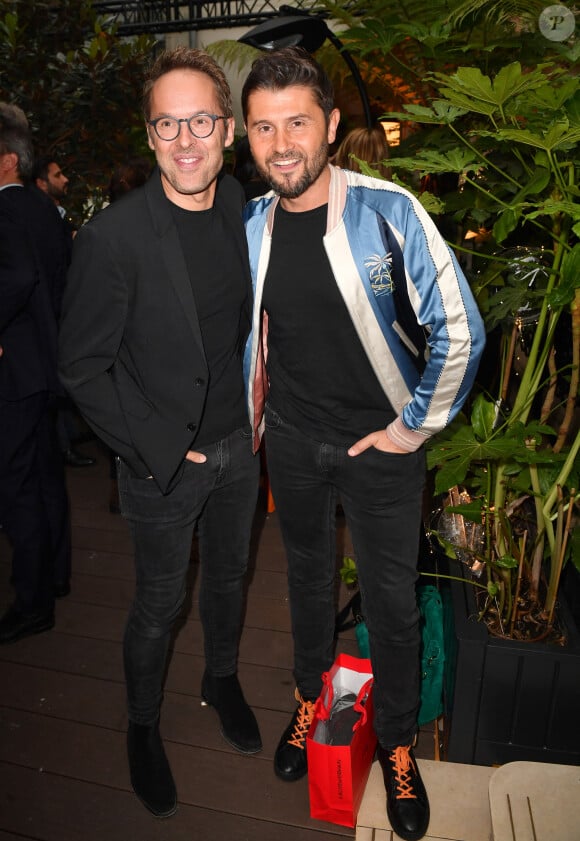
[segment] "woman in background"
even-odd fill
[[[341,142],[331,162],[338,167],[355,171],[361,173],[361,169],[355,158],[368,163],[385,179],[390,180],[391,176],[390,168],[383,163],[389,156],[389,148],[383,128],[378,124],[370,128],[356,128],[351,130]]]

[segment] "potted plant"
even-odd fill
[[[580,82],[561,55],[558,61],[528,70],[515,61],[486,76],[478,67],[461,67],[449,76],[435,72],[430,79],[436,94],[431,106],[409,106],[395,117],[445,127],[454,141],[441,149],[426,148],[409,158],[389,159],[390,166],[418,170],[423,174],[457,173],[462,194],[462,229],[473,231],[480,250],[459,246],[471,259],[473,287],[495,342],[490,345],[497,361],[497,376],[483,378],[468,415],[461,416],[431,444],[428,463],[435,469],[435,494],[467,487],[469,500],[446,510],[446,517],[474,524],[475,539],[451,540],[470,563],[478,565],[481,598],[476,601],[472,589],[462,593],[463,608],[488,624],[476,630],[456,615],[464,641],[459,640],[459,660],[450,747],[450,758],[488,763],[543,758],[558,762],[580,761],[580,739],[572,738],[569,723],[580,700],[580,641],[574,623],[555,613],[564,564],[580,562],[577,496],[580,440],[577,405],[580,353],[580,222],[578,149],[580,138]],[[500,638],[509,641],[509,651],[497,644]],[[534,643],[540,659],[531,660]],[[551,661],[546,640],[553,641]],[[519,245],[502,250],[504,243]]]
[[[552,619],[564,560],[575,553],[578,530],[573,530],[580,443],[577,412],[580,353],[580,245],[576,240],[580,227],[577,150],[580,144],[580,80],[565,75],[563,68],[540,68],[525,72],[517,62],[502,68],[492,80],[476,68],[460,68],[451,77],[435,76],[440,95],[431,108],[407,108],[416,120],[443,120],[457,139],[457,146],[441,152],[420,152],[410,160],[391,160],[391,166],[421,166],[435,172],[454,171],[461,175],[463,191],[470,191],[478,229],[484,227],[497,246],[519,234],[525,243],[540,242],[540,247],[527,245],[485,254],[486,265],[471,278],[490,331],[501,329],[501,339],[492,349],[498,352],[498,376],[493,379],[494,393],[481,390],[473,402],[470,417],[461,416],[431,446],[429,464],[437,469],[435,493],[467,484],[474,500],[459,510],[462,516],[483,526],[483,546],[470,549],[486,563],[488,582],[487,601],[493,600],[498,610],[498,633],[516,632],[517,599],[523,596],[513,588],[527,582],[532,601],[541,604],[548,624]],[[454,126],[467,115],[479,117],[466,132]],[[548,565],[548,585],[542,597],[540,583],[545,561]],[[558,348],[559,331],[564,331],[569,345]],[[522,510],[526,502],[531,502],[533,511]],[[475,252],[476,263],[482,264],[482,254]]]

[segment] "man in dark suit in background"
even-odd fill
[[[63,222],[63,226],[68,234],[71,245],[76,231],[68,217],[62,202],[66,197],[68,190],[69,179],[62,170],[58,162],[50,154],[36,158],[33,173],[33,180],[38,189],[47,194],[53,201]]]
[[[143,804],[158,817],[173,815],[177,806],[176,789],[158,729],[162,689],[171,632],[184,602],[193,533],[197,525],[201,560],[200,615],[204,632],[205,671],[201,686],[202,701],[216,708],[224,737],[235,749],[248,754],[262,749],[257,722],[243,695],[237,676],[238,646],[251,527],[257,496],[259,464],[254,454],[242,370],[243,349],[249,332],[252,297],[246,242],[242,224],[243,190],[233,178],[221,174],[224,148],[234,140],[231,92],[221,68],[202,51],[181,48],[161,55],[150,70],[144,89],[144,111],[150,148],[155,152],[158,166],[147,183],[104,209],[76,235],[65,299],[60,338],[60,373],[66,388],[95,432],[117,455],[121,512],[129,522],[135,547],[136,593],[125,632],[124,654],[129,720],[127,745],[132,786]]]
[[[54,598],[68,594],[70,574],[70,530],[62,458],[56,441],[54,403],[56,395],[63,392],[57,377],[57,321],[66,270],[66,246],[61,222],[52,202],[27,185],[32,166],[32,144],[25,114],[15,106],[0,102],[0,522],[13,548],[12,583],[17,597],[0,621],[0,643],[13,642],[27,635],[48,630],[54,626]]]
[[[62,202],[66,197],[68,191],[69,179],[63,171],[59,163],[50,155],[44,155],[36,158],[33,169],[32,179],[35,186],[52,200],[60,216],[68,248],[68,262],[70,262],[73,241],[76,231],[68,217]],[[60,446],[66,466],[74,467],[85,467],[95,465],[96,459],[80,452],[73,447],[73,443],[79,436],[78,419],[77,414],[68,397],[64,396],[58,401],[57,422],[57,432]]]

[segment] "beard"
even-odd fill
[[[54,201],[60,201],[66,197],[68,187],[63,188],[57,187],[53,185],[49,185],[48,193]]]
[[[279,160],[284,160],[290,156],[289,152],[277,155],[267,159],[265,167],[256,166],[261,177],[281,198],[291,199],[298,198],[315,182],[327,166],[329,145],[325,143],[318,149],[314,155],[309,158],[299,154],[298,159],[304,163],[304,171],[295,181],[291,175],[278,174],[272,170],[272,165]]]

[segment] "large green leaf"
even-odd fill
[[[454,107],[478,114],[484,115],[490,117],[497,111],[497,104],[483,100],[479,100],[461,91],[457,91],[446,88],[439,88],[439,94],[445,97]]]
[[[563,258],[560,273],[560,282],[552,291],[549,295],[548,302],[551,307],[555,309],[563,308],[571,304],[574,299],[576,290],[580,289],[580,243],[576,243],[572,250],[566,253]]]
[[[364,57],[376,51],[386,54],[390,53],[396,45],[403,41],[406,36],[395,26],[385,26],[385,20],[379,20],[368,17],[363,25],[356,26],[348,29],[348,38],[349,48],[355,48],[358,54]]]
[[[570,128],[568,120],[564,119],[556,122],[543,133],[535,132],[525,129],[498,129],[497,136],[501,139],[508,142],[521,144],[548,151],[559,149],[571,148],[580,141],[580,128]]]
[[[423,124],[450,124],[467,113],[467,109],[463,108],[458,108],[441,99],[437,99],[432,102],[431,107],[415,104],[406,104],[404,112],[391,111],[384,115],[386,118],[395,119],[406,121],[410,120],[416,123]]]
[[[508,2],[489,2],[489,0],[460,0],[460,3],[451,3],[450,20],[457,23],[464,22],[472,25],[474,20],[485,22],[488,26],[492,24],[498,24],[503,28],[513,27],[516,20],[518,25],[518,32],[524,23],[529,27],[531,21],[535,21],[545,5],[545,0],[508,0]]]
[[[518,474],[523,466],[533,464],[538,466],[547,465],[554,469],[566,458],[564,453],[554,454],[550,447],[531,448],[527,442],[532,439],[540,441],[545,437],[554,435],[554,431],[550,426],[533,421],[526,425],[512,421],[497,431],[496,406],[480,395],[474,401],[471,426],[464,421],[453,423],[450,428],[430,442],[427,455],[429,469],[438,468],[435,478],[435,493],[443,493],[454,486],[476,481],[478,486],[484,486],[490,466],[500,464],[509,468],[508,473]]]
[[[578,288],[580,281],[580,244],[578,241],[569,252],[565,254],[562,262],[561,271],[562,282],[569,284],[574,288]]]
[[[454,462],[446,463],[438,467],[435,477],[435,485],[434,489],[435,495],[443,494],[457,485],[463,485],[470,467],[471,461],[469,454],[467,454],[461,459],[457,458]]]
[[[466,430],[465,435],[454,439],[441,447],[434,446],[430,451],[428,457],[428,463],[430,467],[436,466],[438,469],[435,475],[435,494],[443,493],[453,486],[465,484],[466,477],[470,474],[477,465],[483,466],[490,461],[498,461],[511,458],[512,446],[506,441],[499,438],[483,443],[477,442],[471,430]]]
[[[479,161],[470,150],[458,148],[443,152],[425,149],[412,158],[398,157],[389,158],[389,165],[393,168],[400,168],[418,171],[422,174],[447,173],[453,172],[461,174],[479,167]]]
[[[483,442],[487,440],[492,436],[497,414],[497,406],[480,394],[477,397],[474,402],[471,415],[471,422],[475,437],[479,442]]]
[[[551,171],[546,167],[538,166],[531,174],[519,192],[514,197],[512,201],[513,206],[517,205],[528,196],[532,195],[536,195],[544,191],[550,182],[551,178]]]
[[[516,569],[519,565],[517,560],[512,556],[508,555],[504,555],[495,560],[495,565],[501,569],[509,570],[510,569]]]
[[[477,113],[491,116],[503,107],[507,101],[518,96],[523,92],[544,86],[547,81],[540,69],[524,74],[518,61],[501,68],[494,79],[485,75],[476,67],[460,67],[455,74],[449,77],[443,74],[433,74],[440,84],[440,92],[450,103]]]
[[[580,87],[580,82],[577,76],[574,78],[577,88],[577,89],[574,95],[566,104],[566,113],[570,123],[570,125],[576,128],[580,126]]]
[[[528,92],[529,102],[531,106],[544,111],[557,111],[565,107],[573,109],[573,99],[579,94],[579,81],[578,76],[564,80],[560,80],[556,86],[553,82],[548,83],[544,86]]]
[[[438,216],[445,212],[445,203],[437,196],[427,191],[422,191],[418,197],[421,204],[426,211],[434,216]]]
[[[498,217],[493,226],[493,237],[498,244],[503,243],[506,239],[517,227],[522,213],[516,209],[509,207],[504,210]]]
[[[424,25],[417,22],[398,25],[397,30],[403,35],[415,39],[422,44],[433,54],[439,47],[448,43],[451,32],[451,28],[449,24],[444,21],[439,20],[429,25]]]
[[[454,506],[446,506],[445,511],[449,513],[455,513],[460,515],[465,519],[480,525],[483,522],[486,510],[485,502],[476,499],[469,502]]]

